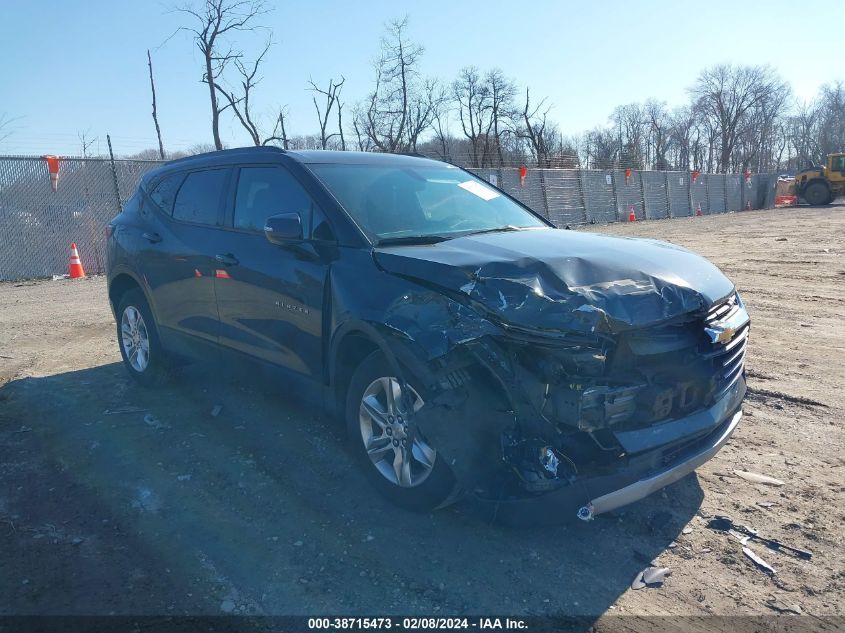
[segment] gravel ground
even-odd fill
[[[151,392],[132,383],[121,366],[103,279],[0,283],[0,614],[429,614],[484,613],[589,615],[616,614],[775,614],[772,602],[814,615],[845,615],[845,505],[842,388],[845,384],[845,206],[821,209],[791,209],[592,227],[605,233],[665,239],[691,248],[714,261],[737,283],[753,319],[746,416],[730,444],[696,474],[631,507],[588,524],[518,530],[486,525],[461,504],[431,515],[412,515],[393,508],[373,496],[346,451],[339,422],[294,400],[274,385],[234,379],[207,367],[186,367],[166,386]],[[771,577],[756,569],[735,539],[706,528],[707,517],[725,513],[769,536],[814,552],[807,562],[751,545],[778,573]],[[661,589],[630,590],[631,580],[653,559],[673,572]],[[757,485],[736,476],[736,469],[761,473],[783,480],[784,486]]]

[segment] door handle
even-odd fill
[[[158,233],[143,232],[141,236],[151,243],[157,243],[163,240]]]
[[[219,254],[215,255],[215,260],[220,263],[226,266],[233,266],[238,264],[239,260],[235,256],[230,253],[226,253],[224,254]]]

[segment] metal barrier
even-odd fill
[[[560,226],[627,221],[632,207],[638,220],[670,218],[715,214],[750,209],[770,208],[774,206],[775,174],[756,174],[749,183],[740,175],[702,174],[693,182],[690,172],[666,171],[633,171],[626,180],[624,170],[537,169],[529,169],[523,187],[519,183],[518,169],[514,168],[469,169]]]
[[[103,272],[105,264],[105,226],[120,211],[115,181],[124,202],[131,196],[143,174],[159,165],[160,161],[116,160],[114,175],[109,160],[62,158],[57,190],[52,190],[46,161],[37,157],[0,157],[0,280],[50,276],[67,272],[70,242],[77,242],[86,272]],[[524,184],[520,183],[519,170],[513,167],[470,170],[562,227],[588,223],[604,223],[627,220],[632,207],[638,220],[693,216],[700,205],[702,214],[773,207],[776,176],[772,174],[755,174],[748,184],[742,176],[703,174],[692,184],[689,172],[633,171],[627,179],[623,170],[529,169]]]

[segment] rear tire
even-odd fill
[[[813,182],[807,186],[804,192],[804,199],[812,206],[820,206],[828,204],[832,198],[829,188],[823,182]]]
[[[166,374],[167,365],[158,334],[156,323],[145,297],[139,288],[127,291],[121,298],[116,311],[117,331],[117,339],[123,362],[131,377],[144,386],[153,386],[161,383]]]
[[[356,457],[371,483],[379,493],[396,505],[413,511],[428,512],[443,504],[452,492],[455,484],[453,473],[444,459],[429,443],[415,424],[414,413],[424,404],[412,377],[407,377],[412,412],[402,405],[402,389],[382,351],[376,351],[369,355],[353,373],[347,393],[345,411],[347,430]]]

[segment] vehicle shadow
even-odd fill
[[[676,541],[673,555],[691,556],[680,531],[696,513],[704,496],[694,475],[614,515],[583,523],[537,528],[508,528],[486,524],[462,502],[434,514],[417,515],[397,509],[375,496],[349,454],[340,422],[256,375],[236,378],[209,367],[186,367],[164,386],[148,390],[131,382],[119,363],[44,377],[15,380],[0,388],[0,476],[10,484],[0,499],[0,521],[16,521],[15,531],[3,535],[0,563],[19,572],[0,579],[1,613],[161,613],[340,614],[494,614],[598,616],[604,614],[652,559],[667,563],[666,549]],[[49,532],[45,525],[82,540],[80,548],[33,549],[33,533]],[[22,586],[18,577],[27,574],[30,582]],[[19,567],[34,560],[26,573]]]

